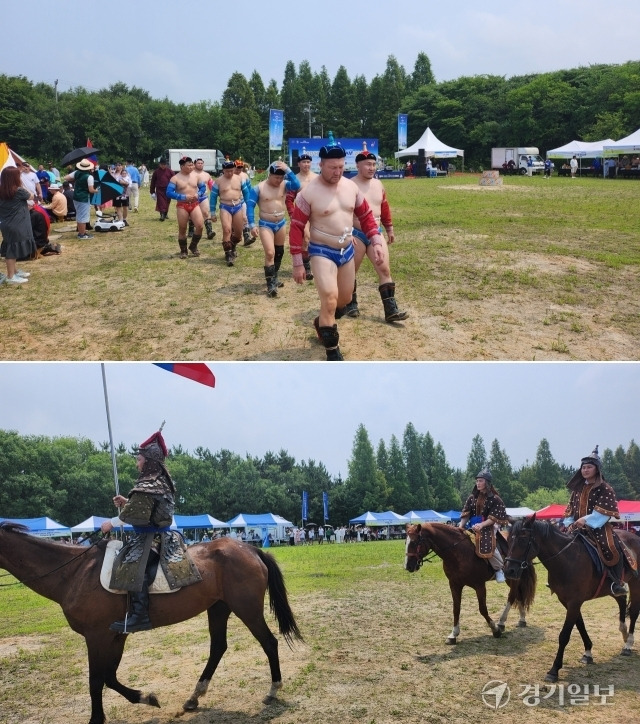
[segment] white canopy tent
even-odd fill
[[[604,147],[615,142],[611,138],[593,142],[587,142],[576,140],[571,141],[563,146],[550,150],[546,154],[548,158],[571,158],[575,155],[578,158],[595,158],[603,156],[604,152]]]
[[[609,156],[614,156],[625,153],[640,152],[640,128],[630,135],[615,142],[605,143],[604,150],[604,155]]]
[[[464,151],[449,146],[440,141],[431,130],[428,126],[419,140],[407,148],[394,153],[396,159],[408,157],[418,157],[420,149],[424,151],[425,158],[431,157],[442,158],[464,157]]]

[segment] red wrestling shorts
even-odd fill
[[[183,201],[177,201],[177,207],[184,209],[190,214],[195,209],[199,206],[198,201],[191,202]]]

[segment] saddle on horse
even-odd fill
[[[638,577],[638,562],[634,553],[619,537],[611,525],[607,524],[599,528],[592,528],[585,526],[577,530],[581,540],[590,554],[598,570],[607,573],[612,580],[611,591],[614,596],[624,596],[627,592],[624,582],[625,578],[625,561],[631,574]]]

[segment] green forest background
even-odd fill
[[[458,510],[474,484],[475,476],[488,462],[495,485],[508,507],[526,506],[535,510],[553,502],[564,503],[569,499],[565,485],[580,462],[571,467],[555,461],[546,438],[539,442],[534,460],[514,469],[506,452],[495,439],[488,450],[479,434],[472,440],[465,470],[449,465],[444,449],[429,432],[421,433],[409,422],[400,439],[393,434],[389,441],[380,440],[375,449],[364,424],[356,429],[346,479],[331,476],[321,461],[297,461],[284,450],[268,452],[262,457],[242,456],[228,450],[214,452],[200,447],[190,452],[179,446],[172,448],[167,466],[178,487],[176,512],[185,515],[208,513],[221,520],[228,520],[239,513],[275,513],[297,523],[301,519],[301,491],[309,491],[309,521],[323,522],[322,491],[329,492],[330,522],[337,526],[368,510],[394,510],[402,515],[410,510]],[[14,431],[0,431],[0,517],[21,518],[48,516],[66,525],[75,525],[92,515],[105,516],[116,515],[112,500],[115,493],[112,463],[108,443],[95,444],[89,440],[66,437],[24,436]],[[604,473],[620,499],[640,499],[640,447],[632,440],[627,447],[601,450]],[[117,464],[121,492],[126,495],[137,476],[133,446],[118,445]]]
[[[88,137],[102,152],[102,160],[128,159],[149,164],[167,148],[216,148],[261,168],[268,164],[268,120],[270,107],[284,110],[285,137],[326,136],[330,129],[339,137],[378,137],[381,155],[391,162],[397,147],[397,113],[409,114],[408,140],[410,145],[420,137],[427,125],[447,144],[465,151],[465,166],[478,171],[489,165],[492,146],[538,146],[542,153],[575,139],[594,141],[609,138],[616,140],[636,130],[640,116],[640,60],[618,65],[596,65],[546,73],[509,77],[489,75],[467,76],[444,82],[436,83],[428,56],[420,52],[411,73],[389,55],[384,72],[368,82],[363,75],[351,78],[343,65],[332,80],[324,67],[315,72],[305,60],[297,66],[287,61],[282,82],[264,80],[256,69],[249,78],[236,71],[229,79],[221,100],[184,104],[151,97],[147,91],[119,82],[93,93],[81,87],[58,93],[54,86],[0,74],[0,139],[33,163],[58,162],[71,148],[84,146]]]

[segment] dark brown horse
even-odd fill
[[[525,614],[534,600],[536,585],[535,569],[531,569],[517,582],[509,584],[508,600],[501,617],[496,624],[489,615],[486,603],[486,582],[493,578],[494,572],[487,561],[476,556],[475,547],[468,534],[463,529],[440,523],[429,523],[421,525],[407,525],[407,533],[405,567],[410,573],[416,571],[422,564],[424,558],[431,550],[442,559],[444,573],[448,579],[453,601],[453,628],[446,641],[447,644],[456,644],[460,631],[459,621],[463,587],[468,586],[475,590],[478,602],[479,611],[491,629],[495,638],[500,637],[504,631],[508,615],[512,605],[517,604],[520,612],[519,627],[526,626]]]
[[[611,594],[610,585],[611,581],[606,579],[606,571],[599,572],[584,544],[575,536],[563,533],[556,527],[545,521],[537,521],[534,515],[522,521],[516,522],[511,531],[507,556],[504,569],[506,577],[515,580],[532,568],[532,561],[536,556],[547,570],[549,587],[566,609],[566,617],[559,636],[559,645],[553,665],[546,675],[545,681],[557,682],[559,671],[563,665],[563,656],[574,626],[578,629],[585,647],[582,663],[593,663],[592,644],[587,632],[580,609],[585,601]],[[626,618],[627,609],[626,597],[618,597],[620,629],[625,644],[621,655],[631,655],[635,623],[640,611],[640,580],[629,574],[630,603],[628,611],[630,623],[627,631]],[[630,532],[617,531],[620,537],[640,559],[640,539]]]
[[[192,546],[189,551],[202,576],[202,581],[171,594],[151,596],[150,615],[154,628],[175,624],[207,611],[210,640],[209,659],[192,694],[182,707],[186,710],[197,709],[199,697],[205,694],[211,679],[227,647],[227,623],[233,612],[248,628],[261,645],[269,661],[272,684],[264,703],[272,702],[282,685],[277,640],[267,625],[263,611],[265,594],[269,590],[270,607],[278,623],[279,630],[289,644],[301,636],[289,604],[282,574],[273,556],[247,544],[225,538],[209,543]],[[84,637],[88,651],[91,706],[90,724],[102,724],[106,721],[103,709],[102,694],[105,685],[132,702],[159,706],[156,695],[129,688],[117,681],[117,673],[127,636],[110,631],[109,624],[124,617],[127,605],[127,595],[108,592],[101,587],[99,578],[106,542],[102,542],[90,548],[60,544],[26,534],[24,526],[0,522],[0,566],[37,593],[58,603],[72,629]]]

